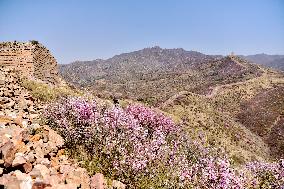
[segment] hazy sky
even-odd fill
[[[183,48],[187,50],[194,50],[209,54],[228,54],[233,51],[237,54],[254,54],[258,53],[279,54],[284,54],[284,0],[104,0],[98,1],[74,0],[0,0],[0,41],[20,41],[37,40],[49,48],[59,63],[69,63],[76,60],[92,60],[98,58],[107,58],[113,55],[158,45],[164,48]]]

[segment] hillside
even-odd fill
[[[226,57],[206,55],[197,52],[180,49],[163,49],[159,47],[152,47],[129,53],[118,55],[106,60],[99,60],[84,62],[75,62],[70,65],[60,65],[60,72],[66,80],[77,86],[89,88],[95,94],[104,98],[109,98],[115,95],[123,99],[138,101],[157,107],[171,114],[178,119],[183,120],[189,127],[190,136],[195,137],[197,129],[207,136],[207,144],[224,147],[232,157],[238,157],[236,161],[242,162],[255,159],[268,159],[278,157],[283,157],[281,137],[276,137],[275,130],[282,132],[281,111],[284,107],[282,103],[283,83],[284,79],[282,74],[275,71],[271,71],[251,63],[240,57],[231,55]],[[259,108],[250,108],[257,98],[262,99],[258,104]],[[264,135],[258,131],[266,131],[270,127],[271,132]],[[277,91],[278,96],[273,92],[266,91]],[[273,115],[266,119],[265,115]],[[275,136],[275,141],[270,139]],[[272,105],[276,103],[277,107]]]
[[[241,56],[246,59],[248,59],[247,60],[267,67],[276,69],[284,71],[284,55],[268,55],[263,53],[263,54],[250,55],[246,56]]]

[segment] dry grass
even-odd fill
[[[167,102],[167,105],[163,109],[171,114],[184,121],[188,128],[188,134],[195,140],[202,141],[205,145],[209,145],[215,147],[222,147],[230,156],[234,160],[237,165],[247,161],[257,160],[270,159],[268,145],[264,143],[261,138],[239,123],[234,120],[234,118],[229,115],[217,111],[206,99],[201,96],[195,95],[191,93],[181,95],[170,102]]]
[[[26,79],[21,81],[21,86],[25,87],[31,94],[34,98],[42,102],[51,102],[61,97],[72,96],[80,96],[84,94],[81,91],[77,90],[65,85],[61,86],[52,86],[41,82],[30,80],[26,80]]]

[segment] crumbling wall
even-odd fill
[[[44,46],[37,42],[29,42],[25,43],[19,42],[5,42],[0,44],[0,65],[8,68],[13,69],[19,72],[20,76],[30,78],[38,79],[44,82],[53,84],[57,84],[60,80],[58,73],[57,63],[55,58],[51,54]]]
[[[0,43],[0,65],[5,67],[7,68],[14,69],[20,72],[21,75],[27,77],[33,76],[34,71],[33,56],[34,47],[27,43],[7,42],[5,43]]]
[[[58,81],[58,71],[56,59],[52,56],[48,49],[46,49],[43,45],[39,44],[36,44],[33,52],[34,72],[34,76],[39,79],[46,82],[51,83],[57,83]]]

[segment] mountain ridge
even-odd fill
[[[265,66],[266,67],[280,70],[284,70],[284,55],[279,54],[275,54],[257,53],[259,54],[243,55],[236,55],[247,60],[253,63]],[[107,61],[111,59],[115,59],[115,58],[131,54],[131,53],[135,53],[151,51],[151,50],[160,51],[166,50],[171,51],[175,51],[180,53],[183,52],[208,56],[219,58],[227,56],[228,55],[219,55],[205,54],[197,51],[191,50],[186,50],[182,48],[162,48],[159,46],[152,46],[154,47],[149,47],[124,53],[121,53],[117,55],[115,55],[109,58],[103,59],[98,58],[98,59],[82,61],[78,60],[72,62],[67,64],[62,64],[59,66],[63,66],[80,62],[86,62],[84,63],[90,62],[103,61]]]

